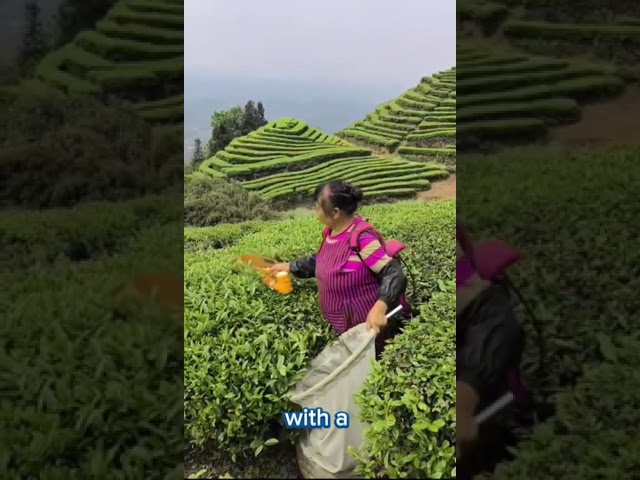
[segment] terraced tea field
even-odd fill
[[[513,449],[515,460],[503,462],[482,478],[502,479],[525,478],[624,478],[635,475],[640,465],[632,453],[638,450],[637,394],[633,393],[637,379],[630,366],[637,362],[638,332],[632,321],[639,307],[629,266],[635,260],[619,256],[626,242],[639,236],[633,221],[640,207],[632,193],[638,181],[639,147],[568,149],[555,145],[502,150],[488,155],[463,156],[459,166],[465,185],[459,209],[479,238],[504,238],[525,253],[527,259],[512,272],[541,322],[544,368],[537,374],[540,341],[531,322],[524,321],[530,340],[525,352],[524,371],[539,400],[552,407],[553,416],[523,433],[525,438]],[[619,141],[619,131],[607,138],[613,129],[634,131],[632,105],[625,101],[636,88],[628,86],[637,74],[638,19],[640,7],[632,2],[535,0],[514,0],[477,2],[460,0],[458,4],[466,38],[458,41],[458,137],[476,149],[484,141],[502,147],[514,140],[526,144],[541,140],[566,141],[557,131],[572,130],[577,140],[592,139],[596,129],[603,144]],[[553,128],[564,123],[572,127]],[[619,121],[628,116],[632,123]],[[612,245],[609,238],[621,239]]]
[[[396,99],[379,106],[374,113],[367,115],[366,119],[359,121],[339,132],[339,136],[351,142],[363,145],[378,151],[389,153],[395,152],[401,156],[421,160],[437,160],[450,164],[455,162],[456,128],[456,69],[452,69],[434,74],[430,77],[424,77],[419,84]]]
[[[352,182],[362,188],[367,198],[375,199],[413,197],[419,192],[428,189],[432,180],[447,178],[448,172],[443,166],[435,163],[414,162],[395,157],[372,154],[371,149],[355,146],[336,136],[325,134],[303,122],[293,119],[282,119],[270,123],[246,136],[233,140],[228,147],[203,163],[200,169],[203,173],[240,182],[246,188],[257,192],[266,199],[293,201],[308,199],[311,193],[319,183],[338,178]]]
[[[558,0],[499,0],[481,1],[461,0],[458,5],[459,35],[473,39],[459,38],[458,47],[458,121],[460,149],[486,142],[492,144],[519,143],[550,138],[555,141],[565,141],[563,134],[547,136],[548,131],[559,125],[578,124],[571,132],[571,142],[588,141],[594,136],[592,126],[581,137],[578,133],[583,106],[598,103],[607,103],[615,97],[625,98],[628,93],[624,88],[640,79],[638,64],[640,40],[640,7],[634,4],[603,0],[562,2]],[[632,130],[631,126],[624,125],[624,130]],[[611,115],[611,108],[606,108],[607,115]]]
[[[108,102],[119,102],[132,103],[135,109],[143,118],[155,124],[173,125],[182,132],[183,108],[183,3],[176,0],[121,0],[109,11],[104,19],[98,22],[94,29],[80,32],[71,43],[50,54],[37,66],[36,77],[39,81],[68,93],[76,93],[96,95]]]
[[[459,94],[457,107],[458,135],[462,146],[477,138],[506,140],[521,139],[534,140],[545,136],[549,128],[557,125],[575,122],[580,119],[581,102],[611,96],[621,92],[625,84],[615,75],[614,68],[564,59],[536,56],[507,49],[498,50],[473,46],[468,42],[459,44],[457,57],[459,66],[457,87]]]
[[[636,68],[640,57],[640,6],[634,2],[594,1],[579,2],[581,1],[536,0],[527,2],[526,7],[519,15],[510,17],[504,24],[502,30],[506,38],[514,45],[532,52],[566,56],[590,54],[601,59],[620,65],[630,66]]]

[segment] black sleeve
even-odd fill
[[[315,277],[316,263],[316,255],[304,257],[294,260],[290,265],[290,270],[293,275],[299,278],[306,279]]]
[[[456,363],[457,369],[457,380],[468,384],[474,389],[481,399],[490,394],[505,381],[509,369],[517,364],[522,353],[524,340],[522,329],[515,319],[509,298],[495,289],[489,289],[469,305],[469,325],[464,333],[464,344],[457,353]]]
[[[379,272],[378,277],[381,281],[379,289],[379,300],[383,301],[390,309],[399,304],[401,295],[406,292],[407,283],[407,279],[402,269],[401,263],[397,259],[393,259]]]

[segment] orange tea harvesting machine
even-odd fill
[[[239,258],[240,262],[248,265],[259,271],[262,275],[263,283],[272,290],[284,295],[289,294],[293,291],[293,287],[289,273],[285,272],[279,272],[274,274],[269,271],[269,267],[275,263],[274,261],[255,255],[248,254]]]

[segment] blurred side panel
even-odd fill
[[[182,479],[182,431],[183,373],[182,308],[183,300],[182,181],[183,5],[178,1],[98,0],[44,0],[23,2],[5,1],[1,3],[0,96],[0,252],[1,311],[0,392],[3,413],[0,417],[0,478],[93,478],[116,479],[151,478]]]
[[[472,403],[476,413],[502,395],[512,395],[510,404],[479,425],[479,436],[458,437],[458,446],[466,441],[468,448],[458,471],[463,479],[482,471],[490,478],[608,478],[633,475],[640,466],[634,454],[639,436],[636,392],[640,386],[634,369],[640,356],[639,332],[633,321],[639,309],[637,271],[640,264],[637,187],[640,180],[640,94],[637,69],[640,9],[632,3],[607,1],[458,1],[457,85],[458,218],[467,232],[467,259],[472,255],[477,273],[490,287],[500,285],[509,295],[512,306],[498,314],[499,296],[473,295],[466,299],[471,306],[458,317],[458,373],[471,367],[480,403]],[[458,427],[474,424],[458,407]],[[517,338],[526,341],[520,349]]]

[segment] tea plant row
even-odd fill
[[[560,52],[566,55],[579,55],[590,52],[605,60],[620,64],[635,65],[640,58],[638,52],[640,45],[640,16],[636,18],[623,17],[617,23],[561,23],[532,20],[510,20],[504,24],[504,33],[514,45],[532,51],[548,54]]]
[[[458,100],[457,119],[458,135],[463,145],[478,140],[504,140],[525,139],[529,141],[544,136],[549,128],[555,125],[576,122],[580,117],[580,101],[614,95],[622,91],[623,83],[614,73],[612,69],[605,66],[537,56],[504,50],[493,50],[477,47],[464,42],[458,46],[459,77],[457,85],[460,96]]]

